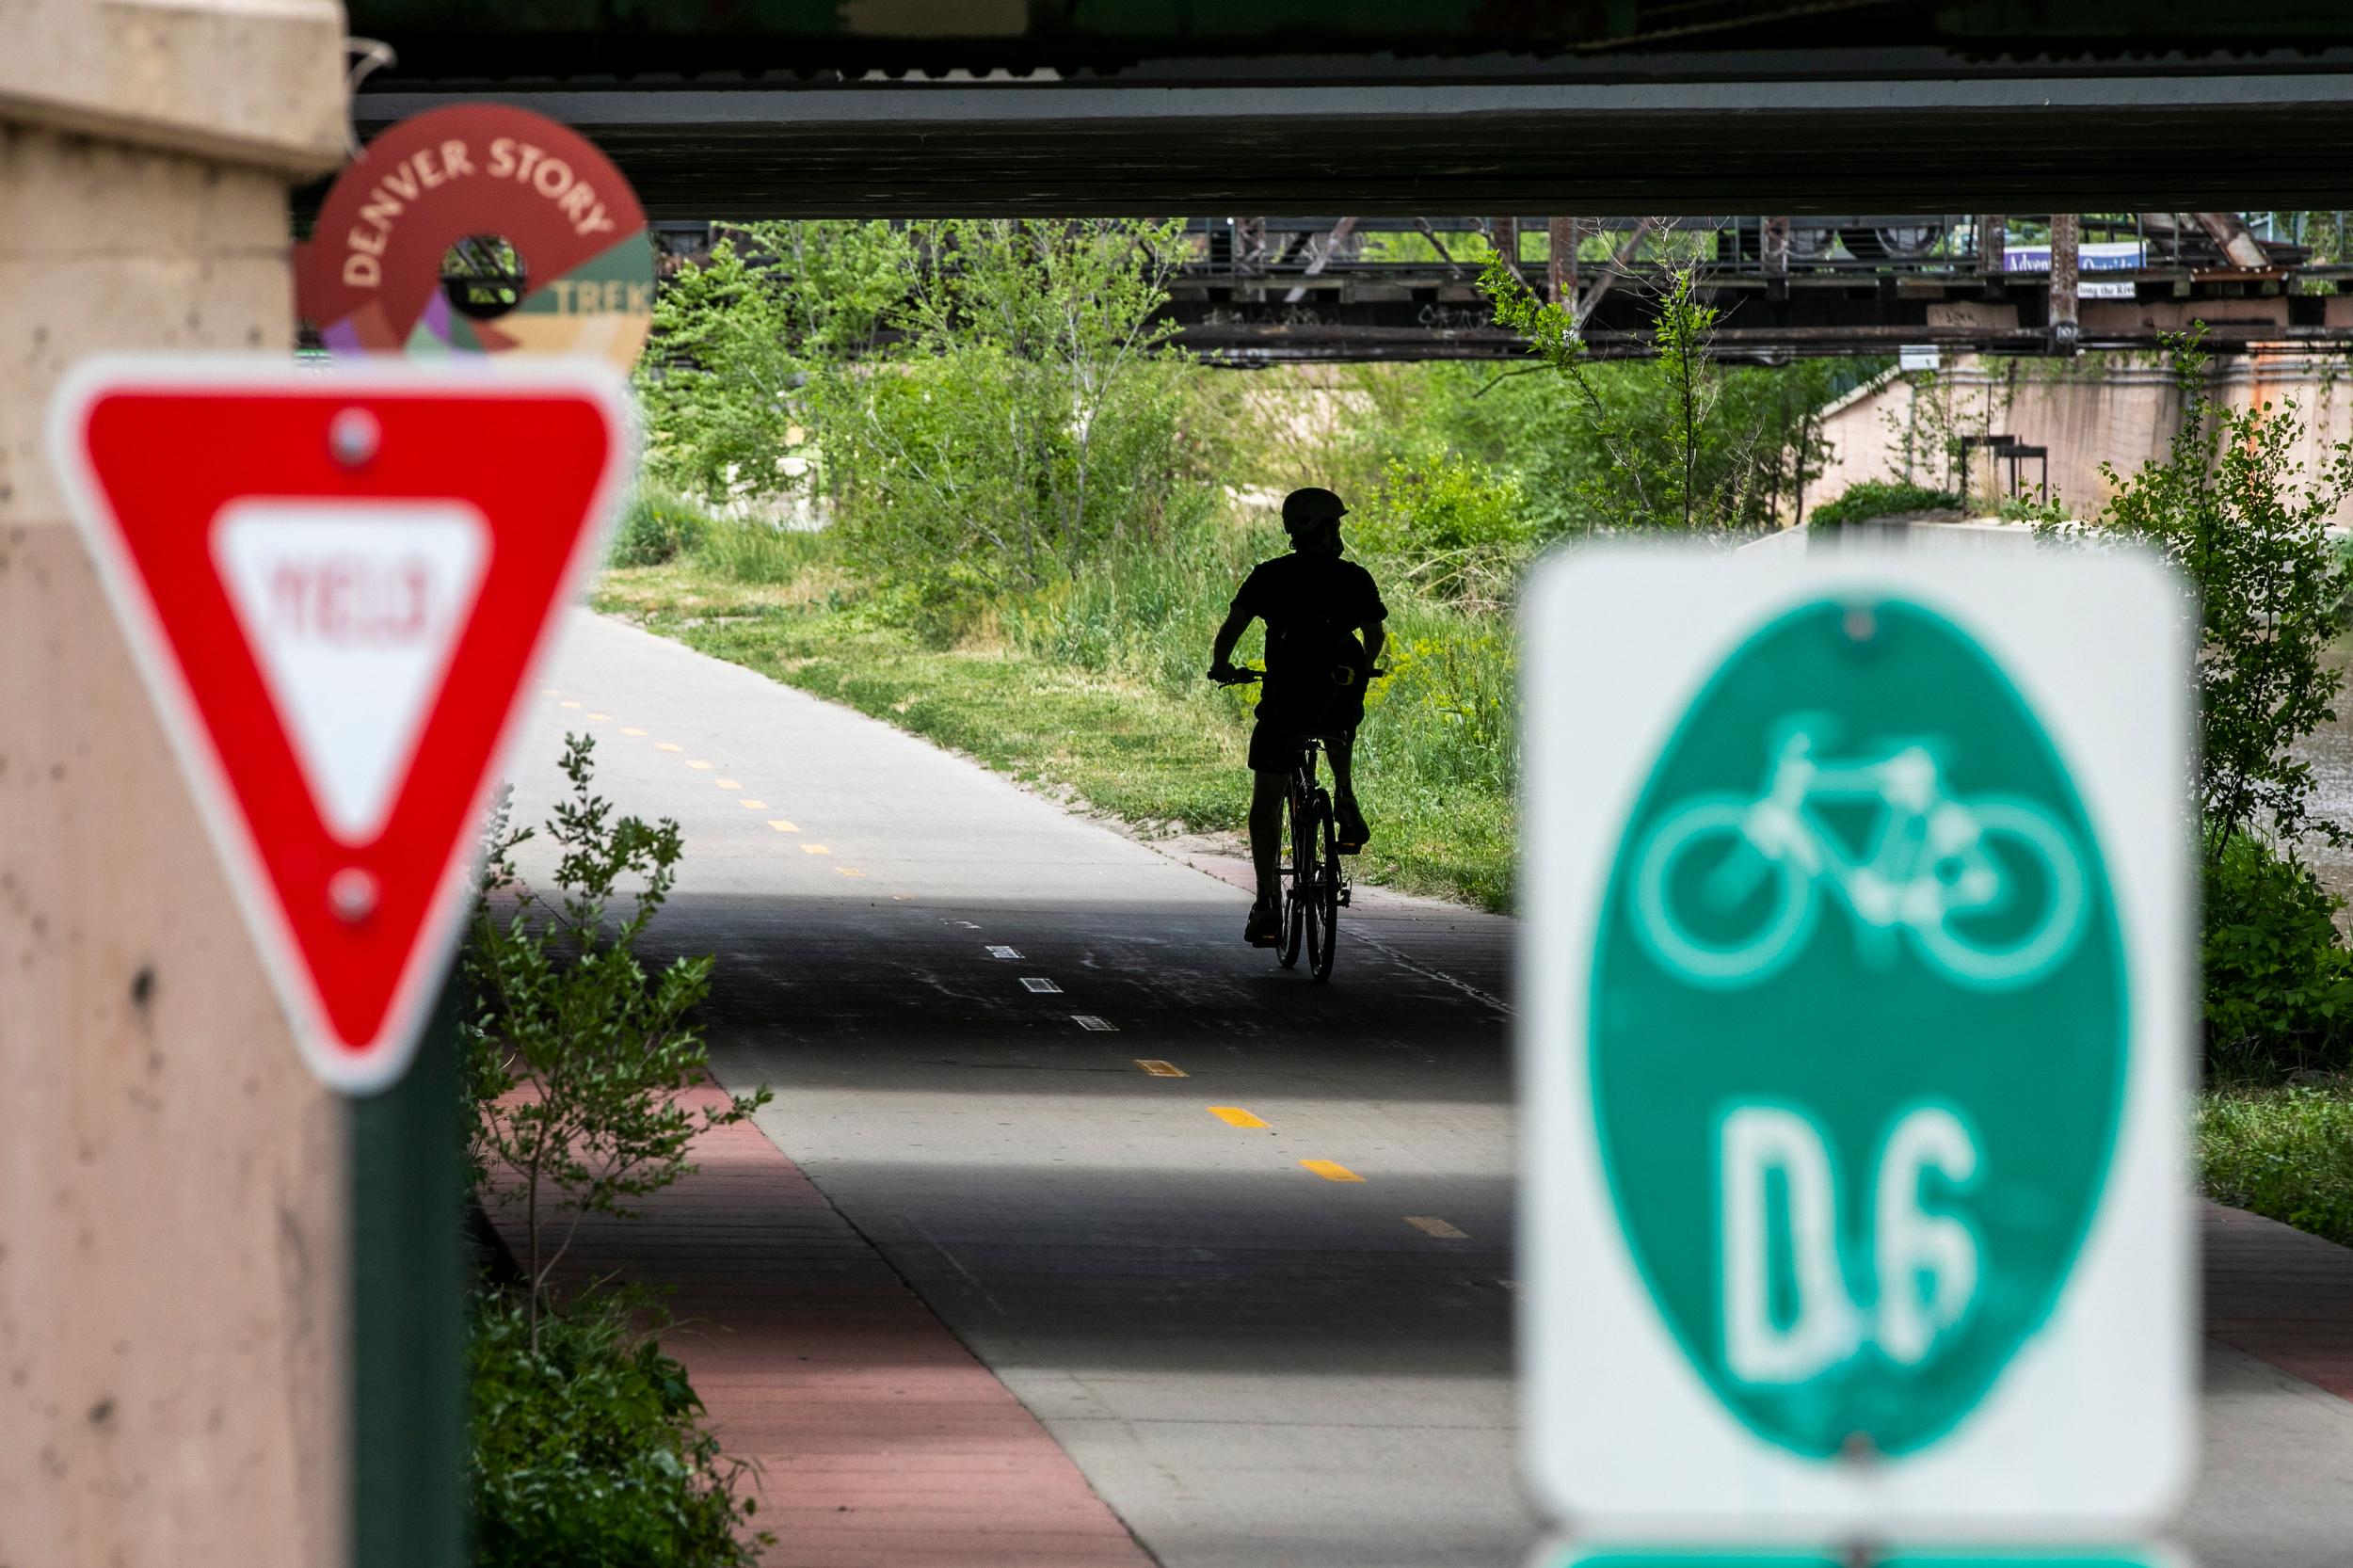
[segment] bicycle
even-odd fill
[[[1815,727],[1796,718],[1782,728],[1759,794],[1697,794],[1678,804],[1649,834],[1636,857],[1632,887],[1635,931],[1657,962],[1695,984],[1725,990],[1759,984],[1793,961],[1810,940],[1823,903],[1834,900],[1847,909],[1866,961],[1884,968],[1898,939],[1908,939],[1926,964],[1957,984],[1988,990],[2023,987],[2062,963],[2087,927],[2089,907],[2082,858],[2069,832],[2045,808],[2011,795],[1956,796],[1946,790],[1935,753],[1916,740],[1845,760],[1821,755]],[[2028,870],[2043,899],[2006,934],[1955,925],[1955,920],[2000,912],[2014,904],[2019,869]],[[1860,854],[1850,853],[1819,808],[1857,805],[1879,808]],[[1760,904],[1754,897],[1769,879],[1774,885]]]
[[[1314,982],[1328,983],[1336,956],[1338,910],[1351,905],[1352,886],[1338,851],[1333,801],[1318,778],[1318,762],[1327,737],[1314,732],[1305,735],[1287,771],[1286,811],[1290,856],[1284,869],[1285,897],[1275,952],[1283,968],[1296,968],[1304,945]],[[1234,680],[1219,682],[1225,685],[1255,684],[1264,679],[1262,669],[1237,665]],[[1384,669],[1364,672],[1367,681],[1387,675]]]

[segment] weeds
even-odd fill
[[[2270,1217],[2343,1244],[2353,1245],[2353,1080],[2338,1077],[2303,1084],[2221,1087],[2202,1096],[2197,1114],[2196,1131],[2201,1183],[2215,1200]]]

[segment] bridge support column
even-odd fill
[[[2006,278],[2007,218],[2005,214],[1977,215],[1974,221],[1977,274],[1986,282],[1989,294],[2001,288]]]
[[[50,392],[71,363],[99,349],[291,348],[286,199],[291,183],[330,168],[344,154],[343,13],[335,0],[150,4],[98,0],[25,0],[12,7],[0,60],[0,210],[26,218],[0,227],[0,1553],[9,1563],[190,1568],[322,1568],[344,1556],[344,1109],[303,1067],[67,511],[41,440]]]
[[[2072,213],[2051,216],[2051,260],[2048,328],[2054,351],[2069,354],[2075,352],[2080,334],[2079,294],[2079,264],[2080,216]]]
[[[1578,285],[1577,249],[1581,240],[1582,222],[1575,217],[1554,216],[1547,219],[1548,255],[1548,298],[1550,303],[1575,305]]]

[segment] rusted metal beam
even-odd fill
[[[2080,337],[2079,292],[2080,216],[2073,214],[2054,214],[2051,217],[2051,265],[2049,294],[2049,332],[2054,348],[2063,353],[2073,353]]]
[[[1577,250],[1581,241],[1582,222],[1574,216],[1554,216],[1547,219],[1548,273],[1548,299],[1552,304],[1575,301],[1578,284]]]
[[[2227,212],[2201,212],[2189,215],[2217,246],[2233,266],[2243,270],[2261,271],[2271,269],[2272,263],[2263,246],[2250,232],[2238,214]]]
[[[1314,277],[1321,275],[1337,251],[1355,227],[1358,218],[1352,216],[1339,217],[1319,247],[1311,240],[1312,255],[1302,276]],[[1305,285],[1291,287],[1285,296],[1285,303],[1299,303],[1307,292]]]
[[[1498,258],[1502,260],[1515,278],[1526,282],[1520,271],[1518,218],[1511,216],[1497,216],[1490,220],[1491,243]]]
[[[1978,276],[1995,284],[2006,276],[2007,216],[2000,214],[1976,215],[1974,225],[1976,256],[1975,270]]]
[[[1188,326],[1176,337],[1179,344],[1215,362],[1241,364],[1281,361],[1354,361],[1447,360],[1526,360],[1527,346],[1513,334],[1496,328],[1221,323]],[[1909,326],[1725,328],[1713,333],[1709,351],[1716,358],[1753,361],[1857,354],[1890,354],[1901,345],[1929,344],[1947,350],[2018,356],[2046,355],[2052,344],[2046,330],[2029,328]],[[2353,347],[2353,330],[2345,328],[2286,328],[2265,323],[2226,323],[2209,328],[2206,346],[2222,353],[2276,347],[2341,354]],[[1587,352],[1599,359],[1643,358],[1655,352],[1655,338],[1646,330],[1615,328],[1590,332],[1583,340]],[[2082,348],[2153,350],[2162,345],[2157,330],[2102,332],[2082,341]]]

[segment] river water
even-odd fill
[[[2337,699],[2338,719],[2318,728],[2296,748],[2298,755],[2311,763],[2315,786],[2312,801],[2314,812],[2353,833],[2353,691],[2340,689]],[[2302,854],[2329,889],[2342,897],[2353,898],[2353,844],[2336,848],[2315,839],[2302,846]],[[2353,636],[2339,641],[2329,653],[2329,665],[2342,677],[2353,666]],[[2340,915],[2340,927],[2347,924],[2346,917]]]

